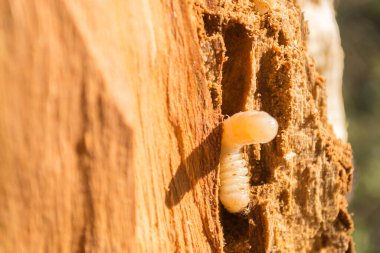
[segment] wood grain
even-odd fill
[[[278,1],[269,14],[257,13],[252,1],[164,1],[150,0],[134,1],[2,0],[0,7],[0,252],[223,252],[273,252],[344,252],[349,249],[352,223],[346,208],[345,193],[349,190],[352,177],[351,153],[349,145],[336,139],[327,121],[325,86],[305,51],[305,25],[298,7],[291,1]],[[247,218],[225,214],[218,200],[218,166],[221,132],[220,124],[224,115],[247,109],[263,109],[275,116],[280,123],[280,133],[273,144],[249,147],[245,151],[252,168],[252,208]],[[288,162],[284,157],[290,150],[298,154],[294,160]]]

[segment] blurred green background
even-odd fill
[[[354,213],[355,228],[354,237],[357,253],[380,253],[380,247],[380,0],[339,0],[337,4],[337,17],[340,28],[342,42],[345,53],[345,66],[343,88],[348,125],[349,139],[353,147],[355,170],[353,192],[351,196],[350,211]]]

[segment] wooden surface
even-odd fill
[[[347,125],[345,115],[342,91],[344,60],[344,55],[341,44],[338,24],[335,18],[334,1],[330,0],[298,0],[302,10],[304,13],[304,17],[309,27],[314,28],[309,30],[308,43],[308,51],[313,58],[318,72],[322,74],[325,79],[327,95],[327,102],[326,100],[328,122],[333,126],[334,132],[338,138],[347,141]]]
[[[351,246],[350,237],[352,223],[346,211],[345,193],[349,190],[352,177],[351,153],[349,145],[335,138],[326,118],[326,101],[325,86],[305,50],[305,26],[299,10],[292,2],[280,1],[267,13],[258,12],[253,1],[132,1],[2,0],[0,7],[0,252],[222,252],[257,252],[345,252]],[[274,142],[268,145],[248,147],[245,151],[252,167],[252,209],[246,217],[229,215],[219,205],[217,180],[222,114],[230,114],[247,109],[263,109],[276,117],[280,124],[280,131]]]

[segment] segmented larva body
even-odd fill
[[[242,212],[246,208],[249,203],[250,196],[249,171],[245,160],[241,152],[241,148],[245,145],[262,143],[266,143],[270,141],[277,135],[278,127],[277,121],[267,113],[262,111],[248,111],[237,113],[223,122],[223,128],[222,143],[220,159],[220,186],[219,193],[220,199],[223,205],[229,212],[234,213]]]

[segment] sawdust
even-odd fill
[[[204,58],[204,68],[215,110],[224,115],[230,115],[243,110],[263,110],[268,112],[278,120],[280,128],[279,133],[275,140],[269,144],[252,146],[245,149],[251,166],[252,182],[252,196],[250,213],[245,217],[232,215],[222,210],[221,217],[224,234],[226,252],[354,252],[351,236],[353,229],[353,222],[347,210],[346,194],[351,190],[353,166],[352,161],[351,147],[337,138],[327,120],[326,107],[326,89],[323,77],[316,71],[313,60],[307,55],[306,42],[308,31],[299,8],[291,1],[280,1],[267,12],[263,13],[256,11],[254,2],[244,3],[207,1],[196,3],[195,8],[199,18],[198,34]]]

